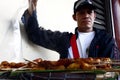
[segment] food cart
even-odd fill
[[[119,65],[120,67],[119,63],[118,61],[118,63],[114,63],[114,67],[113,65],[111,69],[97,69],[87,70],[79,69],[71,70],[73,69],[69,70],[65,69],[66,70],[43,70],[39,69],[33,70],[29,68],[11,68],[7,69],[9,68],[4,69],[0,68],[0,80],[119,80],[119,74],[120,70]],[[115,26],[116,33],[115,34],[117,39],[117,43],[119,44],[120,43],[119,40],[119,33],[116,32],[119,32],[120,32],[119,25],[117,25],[119,21],[118,17],[117,16],[120,9],[119,10],[119,6],[117,7],[116,8],[117,4],[115,4],[116,1],[120,1],[120,0],[112,0],[112,2],[114,2],[113,8],[114,12],[113,14],[114,14],[113,18],[114,18],[115,23],[114,27]],[[120,45],[118,45],[119,47]]]
[[[115,61],[101,63],[101,62],[98,64],[95,63],[94,65],[90,63],[89,67],[88,64],[86,67],[86,63],[85,61],[82,65],[81,60],[81,58],[79,62],[78,62],[77,61],[79,60],[74,60],[72,59],[72,62],[70,63],[69,62],[69,60],[71,61],[71,59],[68,59],[67,58],[67,62],[69,65],[66,66],[66,60],[65,58],[64,60],[52,61],[42,61],[37,63],[39,64],[37,64],[33,61],[28,62],[23,65],[22,63],[14,63],[14,68],[13,66],[11,67],[6,67],[2,66],[0,69],[0,79],[11,80],[119,80],[119,76],[120,68],[119,66],[120,62],[115,60]],[[83,66],[83,65],[85,64],[85,66],[84,67],[80,67]],[[13,65],[13,63],[8,63],[11,64]],[[77,65],[76,62],[79,63]],[[95,67],[97,66],[97,68],[93,68]],[[100,67],[102,68],[98,68],[98,66]],[[90,67],[91,66],[93,66],[92,68]],[[0,64],[3,65],[3,63]],[[54,65],[58,64],[57,65],[57,66]],[[4,63],[6,66],[5,62]],[[109,67],[107,66],[110,65]],[[19,66],[17,65],[19,64]],[[42,63],[42,67],[41,65]],[[90,61],[91,63],[91,60]]]

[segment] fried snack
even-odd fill
[[[113,61],[109,58],[101,58],[102,62],[109,63]]]
[[[3,61],[2,60],[1,65],[5,66],[9,66],[10,65],[8,61]]]
[[[110,64],[103,64],[105,65],[96,66],[98,70],[99,69],[106,69],[104,70],[111,69],[112,68]]]
[[[90,57],[88,58],[82,58],[81,60],[85,62],[85,63],[92,64],[94,63],[94,59]]]
[[[39,68],[40,67],[43,67],[47,70],[51,70],[49,69],[54,70],[64,70],[65,68],[65,66],[61,64],[61,65],[58,66],[57,61],[49,61],[45,60],[43,61],[38,63]]]
[[[22,62],[18,62],[20,63],[16,63],[16,65],[14,67],[10,66],[13,68],[19,68],[25,66],[26,66],[26,64]]]
[[[80,64],[76,63],[71,63],[68,67],[67,65],[67,69],[71,70],[72,69],[73,70],[80,69]]]
[[[92,70],[96,69],[96,66],[89,64],[83,61],[82,60],[80,68],[86,70]]]
[[[8,61],[2,61],[0,67],[1,68],[10,68],[10,65]]]
[[[73,59],[69,59],[65,58],[66,59],[61,59],[56,62],[56,64],[57,66],[62,65],[64,65],[66,67],[70,65],[72,63],[73,63],[74,60]]]
[[[101,59],[102,58],[94,58],[94,59],[93,63],[96,64],[98,64],[102,62]]]
[[[33,68],[38,67],[38,64],[32,62],[28,62],[26,65],[27,68]]]
[[[41,58],[36,59],[32,61],[28,61],[27,63],[21,62],[17,63],[13,62],[9,63],[8,61],[2,61],[0,65],[0,69],[4,69],[3,68],[7,70],[8,67],[8,69],[11,68],[21,68],[19,67],[30,68],[31,70],[35,69],[33,70],[66,70],[66,69],[70,70],[74,70],[78,69],[87,70],[102,69],[109,69],[113,68],[110,66],[112,65],[107,62],[111,62],[111,59],[109,58],[94,58],[88,57],[90,58],[84,58],[70,59],[66,58],[64,59],[60,59],[57,61],[42,60]]]
[[[10,65],[10,67],[15,68],[16,67],[16,63],[15,62],[11,62]]]

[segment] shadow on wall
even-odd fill
[[[59,54],[58,53],[47,49],[42,47],[35,44],[30,41],[29,40],[27,36],[25,31],[24,26],[22,23],[20,29],[21,30],[22,44],[22,51],[23,57],[30,59],[41,58],[47,60],[58,60],[59,58]]]

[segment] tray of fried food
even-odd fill
[[[56,61],[44,60],[43,60],[40,58],[39,58],[31,61],[26,59],[25,58],[26,62],[21,62],[17,63],[13,62],[9,62],[5,61],[1,62],[0,66],[0,70],[2,71],[5,70],[20,71],[28,71],[37,72],[35,71],[40,72],[54,72],[58,71],[56,72],[65,71],[72,71],[87,72],[92,72],[100,70],[103,71],[114,71],[117,69],[113,69],[112,65],[110,64],[114,62],[109,58],[94,58],[88,57],[90,58],[84,58],[70,59],[66,58],[64,59],[60,59]],[[119,69],[116,70],[119,71]]]
[[[55,71],[53,72],[58,71],[79,71],[83,72],[86,71],[90,71],[105,70],[112,69],[112,68],[111,64],[103,63],[102,62],[108,61],[108,62],[112,61],[108,58],[103,58],[105,59],[101,58],[85,58],[71,59],[66,58],[64,59],[60,59],[57,61],[42,60],[38,62],[36,60],[36,63],[31,62],[31,61],[27,63],[27,66],[25,66],[32,69],[30,70],[36,71],[34,70],[38,71],[42,71],[44,72]]]

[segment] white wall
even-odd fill
[[[59,59],[59,54],[53,51],[45,49],[45,48],[38,46],[32,43],[27,39],[26,34],[24,30],[24,26],[21,24],[20,29],[20,35],[19,33],[19,24],[15,24],[15,25],[13,24],[16,23],[16,19],[17,20],[21,23],[20,18],[21,18],[22,15],[24,11],[28,6],[28,1],[26,0],[1,0],[0,7],[0,61],[6,60],[9,61],[17,61],[15,62],[22,61],[22,60],[23,57],[29,59],[33,59],[41,57],[43,59],[51,60],[55,60]],[[40,26],[42,26],[46,29],[50,29],[54,31],[55,30],[74,32],[74,28],[76,27],[76,23],[74,22],[72,18],[73,10],[73,2],[76,0],[38,0],[37,11],[38,19]],[[17,25],[18,26],[17,28],[13,28]]]

